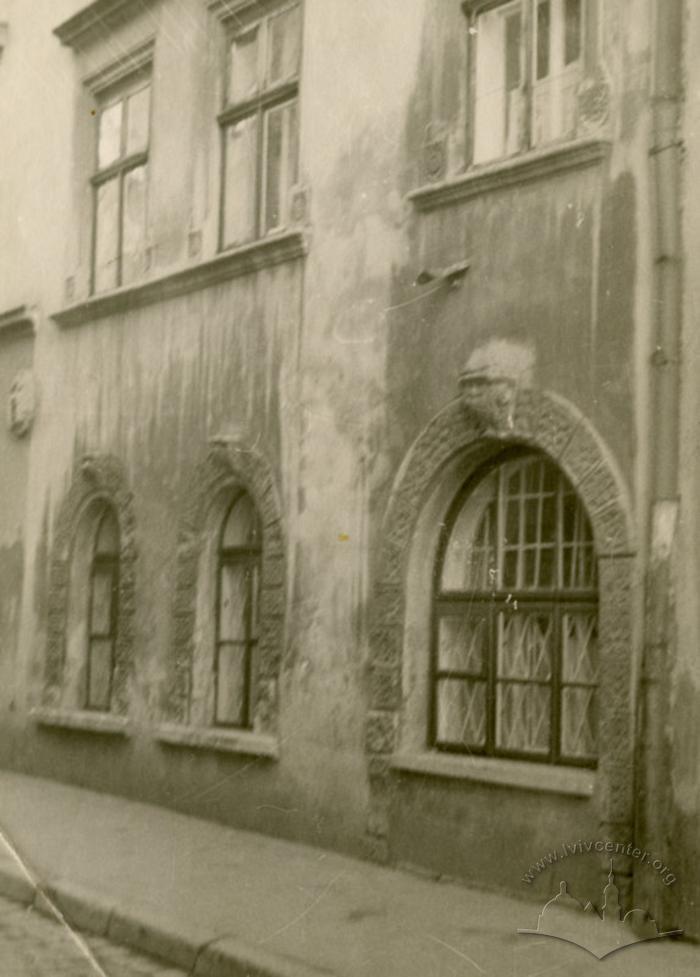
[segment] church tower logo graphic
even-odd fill
[[[546,903],[539,915],[536,929],[518,929],[518,934],[544,936],[572,943],[591,953],[600,960],[623,948],[645,942],[682,935],[682,930],[659,932],[656,922],[645,910],[633,909],[623,915],[618,889],[615,884],[613,864],[611,860],[608,881],[603,891],[603,900],[600,912],[589,902],[584,905],[568,892],[568,884],[564,881],[560,882],[559,893]]]

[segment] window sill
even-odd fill
[[[610,144],[607,140],[597,138],[577,140],[558,144],[505,159],[472,167],[466,172],[448,180],[420,187],[410,192],[408,197],[419,211],[427,212],[442,206],[458,203],[484,193],[545,178],[564,171],[583,168],[599,163],[607,156]]]
[[[279,759],[279,746],[276,737],[246,730],[229,730],[193,727],[176,724],[162,724],[157,728],[155,736],[160,743],[170,746],[193,748],[275,760]]]
[[[590,798],[594,794],[596,774],[593,770],[483,757],[466,756],[434,752],[395,755],[392,759],[392,767],[401,772],[427,775],[523,789],[531,791],[560,794],[585,798]]]
[[[305,257],[307,248],[304,235],[299,229],[274,235],[219,254],[212,259],[188,266],[162,276],[126,286],[92,297],[54,313],[52,317],[60,327],[76,326],[108,316],[129,311],[196,291],[282,263]]]
[[[128,736],[131,728],[130,720],[126,717],[112,714],[79,710],[64,710],[42,707],[36,707],[30,711],[30,717],[37,725],[56,728],[109,735]]]

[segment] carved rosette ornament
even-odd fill
[[[33,373],[29,370],[21,370],[15,376],[10,387],[7,414],[7,422],[9,431],[15,438],[20,439],[26,436],[30,431],[34,422],[36,411],[36,391]]]
[[[513,378],[496,374],[484,368],[465,369],[459,376],[460,398],[465,411],[471,416],[478,427],[485,430],[509,431],[514,429],[514,413],[516,394],[516,385]]]

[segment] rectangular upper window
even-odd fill
[[[474,163],[484,163],[575,136],[578,124],[577,93],[582,77],[586,0],[513,0],[496,5],[470,4],[470,31],[473,55],[472,84],[472,159]]]
[[[222,137],[222,210],[220,244],[222,248],[239,245],[282,229],[289,224],[291,192],[298,179],[298,97],[301,48],[301,5],[297,3],[276,8],[262,17],[241,27],[238,21],[230,27],[227,36],[225,80],[225,107],[219,118]]]
[[[96,113],[96,167],[92,179],[94,199],[93,215],[92,293],[99,293],[139,280],[145,269],[151,87],[149,75],[140,75],[98,97]]]

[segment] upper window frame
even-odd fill
[[[219,71],[221,82],[220,109],[216,117],[219,133],[219,208],[217,238],[218,251],[223,252],[263,240],[288,229],[290,222],[284,220],[270,228],[266,228],[266,200],[265,179],[267,171],[267,130],[265,120],[268,113],[278,107],[294,102],[296,109],[296,183],[299,180],[300,144],[299,138],[300,124],[299,104],[304,55],[304,0],[260,0],[255,3],[246,3],[234,10],[226,9],[220,15],[222,22],[221,53]],[[226,136],[228,128],[248,118],[256,118],[255,179],[253,233],[241,241],[227,242],[226,227],[226,181],[227,155]],[[299,10],[298,66],[294,75],[271,85],[267,83],[267,48],[268,24],[274,18],[296,8]],[[229,97],[232,61],[232,47],[236,37],[243,37],[255,31],[264,37],[264,70],[257,91],[248,97],[233,101]],[[263,62],[263,55],[258,53],[258,62]],[[220,6],[218,0],[213,4],[214,10]]]
[[[470,169],[512,161],[537,151],[548,150],[571,141],[578,136],[557,135],[538,142],[535,134],[534,89],[536,84],[538,35],[537,28],[537,10],[542,0],[463,0],[461,7],[466,20],[467,34],[466,167]],[[476,160],[476,118],[478,37],[477,20],[481,15],[506,7],[520,7],[521,24],[522,74],[524,81],[522,87],[524,102],[524,137],[520,146],[510,152],[505,146],[503,152],[481,160]],[[593,62],[597,57],[597,17],[592,9],[591,0],[580,0],[581,10],[579,48],[578,58],[572,63],[579,63],[582,80],[589,73]]]

